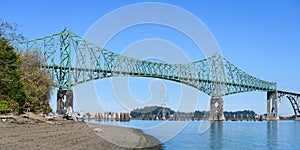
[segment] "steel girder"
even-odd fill
[[[182,64],[170,64],[141,60],[125,56],[106,50],[84,40],[65,28],[62,32],[49,36],[15,45],[16,49],[20,51],[28,50],[41,52],[43,61],[44,62],[42,68],[49,70],[55,82],[60,89],[70,89],[78,84],[84,83],[93,80],[118,76],[127,76],[150,77],[165,79],[182,83],[198,89],[213,97],[219,97],[231,94],[254,91],[272,91],[277,90],[277,84],[272,82],[268,82],[249,75],[229,62],[220,55],[216,54],[208,58],[199,61]]]
[[[278,103],[275,107],[276,107],[277,105],[278,109],[281,103],[285,97],[289,100],[291,104],[295,114],[295,116],[299,118],[300,116],[300,107],[299,109],[300,103],[300,94],[296,93],[289,92],[285,91],[277,91],[278,95],[278,99],[277,103]],[[274,109],[274,107],[274,105],[272,108],[272,113]]]

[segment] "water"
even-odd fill
[[[163,147],[168,150],[169,149],[237,149],[300,149],[300,121],[286,121],[270,122],[262,121],[264,122],[254,121],[232,121],[216,122],[212,123],[210,127],[204,130],[211,123],[208,121],[191,121],[187,122],[181,121],[152,121],[132,120],[129,122],[99,122],[94,121],[92,122],[97,123],[113,125],[131,127],[141,129],[146,133],[155,137],[163,142]],[[202,131],[200,134],[199,130]]]

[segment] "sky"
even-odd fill
[[[151,1],[173,5],[184,10],[199,19],[210,31],[218,45],[223,56],[232,63],[244,71],[261,79],[278,83],[278,89],[296,92],[300,92],[299,64],[300,48],[299,44],[300,26],[300,2],[296,0],[289,0],[285,1],[275,0],[261,1],[257,0],[245,1],[231,0],[225,1],[198,1],[194,0],[180,1],[162,1]],[[51,35],[60,32],[66,27],[76,34],[82,37],[87,36],[97,21],[121,7],[150,1],[137,0],[108,2],[96,1],[73,1],[69,0],[63,1],[56,0],[48,1],[29,0],[25,1],[11,0],[3,0],[1,4],[0,17],[6,21],[18,23],[19,31],[29,40]],[[81,94],[75,94],[75,106],[80,111],[87,111],[96,105],[107,111],[116,111],[129,110],[135,108],[124,103],[130,100],[118,93],[126,92],[118,83],[128,83],[130,97],[135,99],[139,103],[160,105],[161,91],[166,91],[166,105],[176,110],[191,111],[182,105],[188,104],[187,106],[194,105],[193,109],[207,110],[210,97],[202,92],[175,82],[150,78],[129,77],[124,79],[120,78],[103,79],[80,85],[74,91]],[[204,59],[205,55],[189,37],[178,31],[166,26],[151,24],[144,24],[127,28],[114,35],[106,45],[99,45],[114,52],[147,59],[152,59],[158,56],[175,56],[178,51],[171,51],[176,49],[181,50],[179,55],[184,55],[191,61]],[[266,113],[266,92],[250,92],[224,96],[224,107],[225,111],[252,110],[260,114]],[[146,41],[162,44],[165,49],[154,50],[150,48],[141,49],[137,52],[135,48],[140,48],[139,43],[150,44]],[[290,104],[286,98],[282,103],[279,110],[279,114],[289,114],[294,113]],[[124,22],[127,18],[121,18],[112,22],[111,26]],[[180,20],[180,15],[175,14],[169,18],[184,23],[184,20]],[[50,105],[55,108],[55,94],[53,94]],[[163,10],[157,10],[152,13],[168,13]],[[94,98],[91,93],[97,93],[96,100],[90,100]],[[196,99],[188,99],[196,94]],[[96,34],[101,40],[101,33]],[[166,58],[160,61],[171,61]],[[149,57],[144,56],[149,53]]]

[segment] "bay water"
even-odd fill
[[[264,150],[271,149],[300,149],[300,121],[291,121],[293,120],[285,121],[225,121],[221,122],[215,121],[216,122],[204,121],[154,121],[132,120],[128,122],[104,121],[91,121],[89,122],[111,125],[136,128],[142,130],[147,134],[151,135],[159,140],[163,143],[163,148],[168,150],[179,149],[213,149],[217,150],[224,149],[260,149]]]

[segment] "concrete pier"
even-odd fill
[[[59,114],[65,114],[66,112],[66,110],[70,105],[73,109],[73,90],[58,90],[57,93],[57,111],[55,111]]]
[[[266,119],[270,121],[274,121],[279,120],[278,111],[278,105],[279,107],[278,100],[278,92],[276,91],[268,91],[267,94],[267,117]]]
[[[225,119],[223,108],[224,101],[222,97],[211,97],[210,102],[210,115],[209,120],[214,121],[224,121]]]

